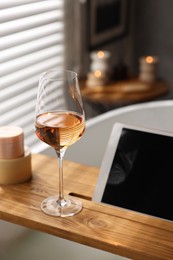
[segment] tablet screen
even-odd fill
[[[105,203],[148,214],[154,216],[170,220],[173,220],[173,137],[154,133],[125,128],[122,128],[117,147],[112,159],[112,163],[104,189],[101,201]]]

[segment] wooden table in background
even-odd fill
[[[128,210],[99,203],[95,203],[91,201],[92,196],[98,176],[99,169],[67,161],[64,162],[64,189],[65,193],[80,197],[83,203],[83,210],[78,214],[72,217],[62,218],[49,216],[40,211],[40,204],[43,199],[48,196],[53,195],[57,192],[58,184],[58,171],[56,158],[52,158],[42,155],[32,155],[32,163],[33,175],[32,180],[18,185],[0,186],[0,194],[1,198],[0,207],[0,218],[4,220],[47,233],[63,238],[96,248],[100,249],[133,259],[145,260],[148,259],[173,259],[173,222],[168,221]]]
[[[100,114],[109,110],[119,107],[152,100],[165,95],[169,92],[169,86],[166,82],[162,81],[157,81],[153,83],[146,83],[141,81],[137,79],[129,79],[127,80],[112,82],[104,86],[93,86],[88,87],[86,84],[86,80],[80,80],[81,92],[83,97],[84,103],[86,102],[88,104]]]

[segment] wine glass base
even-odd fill
[[[73,198],[69,197],[67,197],[61,201],[60,201],[58,196],[51,196],[53,197],[46,198],[41,204],[41,210],[48,215],[55,216],[65,217],[72,216],[78,213],[82,210],[82,202]]]

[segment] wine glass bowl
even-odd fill
[[[47,198],[42,202],[41,207],[42,211],[49,215],[65,217],[66,216],[72,216],[82,210],[82,202],[74,198],[65,197],[63,191],[63,158],[67,148],[81,138],[85,130],[85,116],[77,75],[74,71],[67,71],[51,70],[43,73],[40,77],[36,103],[35,116],[35,130],[36,134],[40,140],[46,143],[54,149],[58,157],[59,171],[59,193],[51,197]]]

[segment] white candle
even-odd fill
[[[141,57],[139,61],[140,65],[139,72],[139,79],[146,82],[154,82],[156,80],[157,76],[157,69],[158,61],[159,61],[158,57],[152,56],[147,56],[145,57]]]
[[[111,56],[109,51],[105,51],[99,50],[101,51],[93,52],[92,52],[90,56],[91,58],[91,65],[90,70],[93,71],[99,70],[101,71],[108,72],[110,69],[110,56]]]
[[[1,127],[0,128],[0,159],[13,159],[21,157],[24,155],[24,134],[22,128],[14,126],[3,126]]]
[[[86,83],[88,86],[92,86],[103,85],[107,84],[109,79],[110,73],[110,56],[111,56],[109,51],[105,51],[99,50],[101,51],[96,51],[91,53],[90,56],[91,60],[90,71],[87,76],[87,80]]]
[[[87,81],[86,82],[87,86],[91,87],[94,86],[104,85],[108,83],[108,80],[107,73],[104,72],[99,70],[96,70],[96,71],[88,73],[87,77]]]

